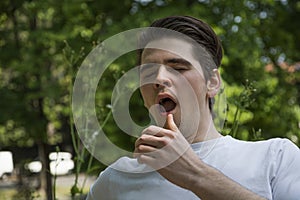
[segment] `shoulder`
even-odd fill
[[[265,145],[268,150],[273,158],[274,161],[277,166],[286,164],[287,165],[294,160],[297,160],[299,164],[300,162],[300,150],[293,142],[288,139],[284,138],[273,138],[275,139],[264,140],[266,141],[262,141],[256,142],[261,145]]]
[[[293,143],[287,139],[280,139],[276,146],[274,146],[275,157],[274,158],[274,175],[271,181],[271,185],[273,189],[273,195],[274,199],[299,199],[300,193],[300,175],[299,171],[300,167],[300,149]]]
[[[88,194],[87,199],[87,200],[106,199],[110,199],[112,198],[115,191],[114,190],[114,182],[119,181],[118,178],[118,169],[126,168],[128,166],[124,166],[124,163],[128,163],[133,162],[126,157],[123,157],[119,159],[114,163],[109,166],[104,170],[102,171],[96,180],[92,185]]]
[[[130,184],[134,183],[137,177],[141,176],[144,172],[154,171],[145,165],[138,163],[136,159],[134,159],[127,157],[122,157],[113,163],[109,166],[103,171],[102,171],[97,179],[91,187],[88,196],[87,200],[102,199],[115,199],[117,194],[116,195],[116,190],[121,192],[127,188]]]
[[[262,165],[268,168],[272,168],[272,172],[278,171],[278,169],[285,168],[284,165],[288,165],[295,161],[300,163],[300,151],[298,147],[288,139],[278,138],[274,138],[266,140],[258,141],[244,141],[233,138],[229,136],[226,138],[227,142],[227,149],[229,150],[231,157],[238,162],[241,162],[246,160],[251,161],[251,164],[256,165]]]
[[[137,159],[126,157],[122,157],[120,158],[109,166],[103,171],[100,174],[98,178],[99,181],[106,182],[106,183],[110,182],[110,183],[114,181],[116,178],[116,176],[118,180],[118,177],[124,177],[129,176],[133,174],[137,174],[146,172],[150,172],[154,170],[152,169],[147,166],[143,164],[139,164],[137,161]]]
[[[271,195],[273,200],[282,199],[299,199],[300,193],[300,175],[299,171],[300,167],[300,150],[294,143],[287,139],[280,138],[276,138],[260,141],[250,142],[246,141],[242,141],[231,138],[229,144],[232,145],[235,152],[234,156],[235,155],[239,161],[245,160],[247,164],[247,170],[251,170],[251,166],[255,168],[254,172],[256,179],[260,178],[259,176],[267,178],[268,182],[267,186],[271,187],[270,191],[272,191]],[[260,186],[259,190],[264,187]],[[253,187],[255,188],[258,186],[254,185]]]
[[[296,145],[289,140],[285,138],[274,138],[265,140],[257,141],[246,141],[240,140],[233,138],[230,136],[226,136],[228,141],[231,146],[239,148],[243,148],[243,152],[248,150],[252,151],[253,149],[257,150],[266,151],[273,154],[277,154],[283,151],[294,151],[296,154],[299,149]]]
[[[110,168],[107,168],[103,171],[102,171],[96,180],[92,185],[87,196],[87,200],[91,200],[102,199],[107,196],[111,193],[109,184],[106,184],[110,182],[110,175],[112,171],[111,172]],[[104,195],[105,193],[105,196]]]
[[[297,166],[297,170],[300,169],[300,149],[294,143],[287,139],[273,139],[276,141],[274,141],[272,146],[272,150],[274,153],[274,160],[275,164],[277,167],[277,173],[279,173],[281,169],[284,171],[285,171],[289,168],[294,166],[295,165]]]

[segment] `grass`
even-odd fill
[[[5,189],[0,189],[0,199],[7,200],[23,200],[32,199],[39,200],[43,200],[45,199],[44,195],[40,194],[42,193],[38,191],[32,193],[30,198],[29,196],[25,195],[30,193],[30,191],[21,191],[21,192],[16,189],[12,188],[7,189],[7,188]],[[65,187],[61,187],[57,188],[56,193],[57,191],[57,200],[70,200],[72,199],[70,193],[70,187],[66,186]],[[84,193],[87,193],[89,189],[88,188],[84,188]]]
[[[14,189],[0,189],[0,199],[11,200],[14,195],[16,195],[17,191]]]
[[[45,194],[41,191],[31,191],[28,189],[24,189],[18,190],[17,187],[10,186],[8,187],[0,187],[0,200],[45,200]],[[73,175],[69,175],[71,176],[63,176],[58,178],[56,188],[56,200],[72,200],[70,190],[72,186],[74,179]],[[83,189],[84,194],[88,193],[90,185],[94,182],[95,178],[96,177],[90,177],[87,182],[87,183]],[[83,177],[81,174],[79,181],[80,179],[79,183],[82,183],[83,179]],[[79,198],[74,198],[75,200],[79,200],[81,198],[77,197]]]

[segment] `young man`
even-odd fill
[[[205,23],[200,20],[186,16],[174,16],[157,20],[150,26],[178,32],[188,37],[187,39],[168,32],[159,35],[154,31],[147,32],[140,38],[143,48],[140,52],[140,68],[141,92],[145,105],[157,123],[145,129],[137,140],[135,146],[135,159],[121,158],[103,172],[92,187],[86,199],[179,199],[300,199],[300,150],[287,139],[273,139],[265,141],[255,142],[240,141],[228,136],[222,136],[213,125],[212,112],[212,99],[217,93],[220,86],[220,78],[217,68],[221,64],[222,50],[220,42],[211,28]],[[141,174],[136,172],[141,168],[145,169],[145,165],[153,170],[141,170]],[[115,170],[123,168],[127,170]]]

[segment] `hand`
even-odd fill
[[[147,164],[153,168],[164,177],[171,182],[181,187],[189,190],[195,193],[200,199],[231,199],[240,200],[244,199],[259,200],[265,199],[248,190],[232,180],[217,170],[204,163],[195,153],[190,146],[190,145],[180,132],[173,120],[173,117],[170,113],[167,117],[167,124],[166,128],[163,128],[155,126],[150,126],[143,131],[141,137],[136,140],[134,156],[138,159],[138,162]]]
[[[150,126],[143,131],[141,137],[136,140],[135,147],[135,151],[134,155],[138,160],[139,163],[144,163],[150,166],[159,172],[160,174],[173,183],[181,187],[188,189],[192,183],[190,183],[191,178],[190,177],[194,176],[201,161],[191,148],[190,144],[187,141],[179,130],[175,123],[173,119],[173,115],[169,114],[167,117],[166,128],[162,128],[157,126]]]

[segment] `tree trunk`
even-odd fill
[[[49,149],[47,144],[44,142],[38,142],[38,146],[39,156],[42,163],[42,170],[40,175],[41,183],[41,189],[45,192],[46,198],[48,200],[53,200],[52,179],[50,171]]]

